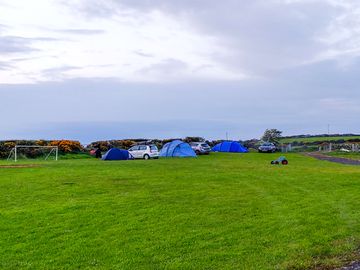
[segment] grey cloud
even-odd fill
[[[25,38],[20,37],[8,36],[0,36],[0,53],[6,54],[11,53],[26,52],[30,52],[35,50],[35,49],[31,47],[31,41]]]
[[[27,38],[16,36],[0,36],[0,53],[6,54],[17,53],[27,53],[39,50],[33,46],[34,41],[35,42],[40,41],[44,41],[48,42],[52,41],[56,41],[57,39],[46,37],[41,37]]]
[[[194,135],[212,138],[223,138],[227,130],[231,137],[244,139],[260,136],[265,128],[273,127],[284,130],[285,134],[325,133],[329,122],[334,132],[359,133],[358,106],[360,102],[359,80],[360,58],[351,56],[351,60],[342,67],[337,60],[327,60],[304,65],[306,61],[331,46],[318,41],[317,37],[321,36],[335,18],[343,14],[344,8],[326,4],[330,1],[299,1],[289,4],[279,0],[229,1],[202,0],[167,1],[163,0],[144,1],[136,0],[103,1],[84,0],[78,10],[90,16],[100,16],[107,18],[128,12],[135,16],[154,10],[160,10],[178,20],[185,20],[191,30],[213,38],[219,49],[212,57],[214,62],[228,66],[231,71],[242,69],[255,75],[246,80],[234,82],[216,81],[200,81],[168,83],[165,79],[190,70],[188,64],[180,59],[167,59],[146,67],[138,72],[145,75],[163,76],[165,81],[160,84],[124,83],[113,79],[91,80],[64,80],[60,83],[41,83],[34,85],[0,85],[0,98],[3,104],[0,108],[0,115],[4,115],[20,104],[27,113],[13,112],[0,131],[0,138],[19,136],[28,137],[27,124],[35,131],[30,135],[37,138],[48,136],[61,136],[83,140],[129,137],[164,137]],[[78,67],[62,66],[43,71],[46,76],[59,76]],[[28,40],[17,40],[18,52],[24,46],[31,50],[32,42]],[[61,112],[54,110],[54,100],[63,105]],[[141,50],[134,53],[145,57],[147,52]],[[134,110],[134,101],[140,109]],[[193,135],[191,127],[196,127]],[[206,69],[206,65],[198,68]]]
[[[58,67],[57,67],[45,69],[42,71],[43,77],[44,75],[47,79],[54,80],[63,79],[64,75],[65,72],[80,69],[82,69],[82,67],[70,66],[60,66]]]
[[[57,83],[43,83],[35,85],[0,85],[0,98],[3,102],[0,112],[2,115],[11,110],[18,104],[22,104],[22,111],[27,111],[26,115],[19,111],[12,114],[0,133],[0,138],[13,137],[21,131],[26,135],[27,123],[31,123],[32,130],[37,130],[30,134],[41,139],[47,134],[63,134],[67,137],[86,141],[105,138],[138,137],[165,137],[189,135],[204,136],[210,138],[223,138],[225,131],[229,131],[231,137],[244,139],[260,136],[266,127],[274,127],[284,130],[286,134],[317,133],[324,133],[329,122],[334,132],[349,132],[358,133],[358,111],[355,104],[360,104],[360,91],[351,91],[344,85],[344,89],[332,85],[331,81],[315,85],[310,81],[304,84],[301,78],[290,77],[290,82],[279,78],[250,80],[239,82],[203,82],[154,84],[134,83],[124,83],[109,79],[95,80],[67,80]],[[54,110],[54,100],[62,106],[62,111]],[[63,130],[65,121],[70,123],[65,132]],[[49,123],[52,130],[41,130]],[[357,80],[352,80],[353,87],[358,86]],[[134,110],[134,101],[139,109]]]
[[[154,55],[146,53],[142,51],[134,51],[134,55],[135,53],[136,55],[148,58],[153,58],[154,56]]]
[[[335,60],[330,60],[321,62],[314,64],[301,66],[277,72],[272,73],[271,76],[275,82],[281,83],[283,88],[288,88],[288,91],[298,91],[301,93],[307,93],[312,97],[326,97],[334,95],[338,97],[355,97],[360,98],[358,74],[360,74],[360,57],[357,57],[348,69],[339,69],[338,64]]]
[[[0,61],[0,70],[9,70],[13,68],[13,66],[10,61]]]
[[[205,35],[214,37],[221,50],[213,55],[213,59],[233,69],[244,70],[248,73],[265,76],[269,71],[295,66],[312,59],[320,53],[328,49],[326,45],[316,39],[326,31],[328,27],[344,10],[340,7],[336,7],[325,1],[299,1],[291,3],[277,0],[259,0],[247,1],[229,0],[225,1],[211,0],[190,0],[178,1],[156,0],[152,1],[142,0],[121,0],[117,1],[111,0],[106,1],[90,0],[83,0],[81,6],[85,14],[90,8],[92,16],[96,16],[98,5],[103,4],[98,14],[105,17],[115,15],[130,9],[140,12],[150,12],[156,9],[173,16],[178,16],[178,20],[185,20],[192,29]]]
[[[68,79],[67,77],[66,79],[66,72],[72,71],[74,70],[78,70],[90,67],[93,68],[106,68],[113,65],[97,65],[79,66],[75,66],[63,65],[65,66],[60,66],[46,69],[42,70],[42,75],[48,79],[48,80],[53,81]]]
[[[60,29],[56,30],[53,30],[53,31],[66,34],[81,35],[97,35],[106,33],[106,31],[105,30],[97,29]]]
[[[0,24],[0,33],[9,28],[7,27],[9,26],[3,25],[5,24]]]
[[[80,69],[80,67],[72,66],[63,66],[59,67],[51,68],[43,70],[44,73],[48,73],[61,72],[77,69]]]
[[[69,8],[72,12],[76,10],[76,11],[89,17],[103,17],[107,18],[113,15],[118,13],[118,2],[110,0],[104,1],[100,0],[96,0],[84,1],[81,0],[75,4],[68,1],[63,0],[59,0],[60,3],[65,7]]]
[[[141,73],[150,74],[157,74],[172,75],[176,75],[177,73],[186,71],[188,69],[188,65],[184,62],[180,60],[174,59],[166,59],[161,62],[151,65],[142,69],[138,71],[141,75]]]

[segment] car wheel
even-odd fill
[[[200,155],[200,151],[198,150],[195,151],[196,155]]]
[[[147,154],[145,154],[143,158],[146,160],[150,159],[150,156]]]
[[[280,163],[282,163],[282,165],[288,165],[288,161],[286,160],[284,160]]]

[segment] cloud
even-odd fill
[[[0,61],[0,70],[8,70],[14,67],[13,66],[10,62],[9,62]]]
[[[101,29],[58,29],[53,31],[60,33],[76,35],[98,35],[106,33],[106,31]]]
[[[189,135],[203,136],[209,138],[224,138],[226,130],[233,139],[259,137],[266,128],[275,127],[284,131],[287,135],[306,133],[325,133],[329,122],[334,132],[349,132],[358,133],[358,104],[360,104],[360,94],[356,88],[356,84],[346,86],[342,89],[331,81],[327,83],[325,78],[320,82],[310,81],[306,83],[288,73],[289,80],[263,80],[247,80],[238,82],[202,81],[182,82],[158,84],[120,82],[114,79],[96,79],[66,80],[55,83],[40,83],[33,85],[0,85],[0,97],[3,103],[0,113],[5,114],[21,104],[22,111],[16,111],[9,116],[11,120],[4,122],[0,137],[5,138],[29,134],[35,138],[59,136],[87,141],[109,138],[144,137],[177,137]],[[54,108],[55,104],[62,104],[61,113]]]
[[[323,109],[330,108],[337,113],[342,112],[348,113],[351,114],[356,114],[360,113],[359,100],[355,100],[348,98],[325,98],[321,99],[319,104]]]
[[[142,51],[134,51],[134,54],[144,57],[148,58],[152,58],[155,56],[153,54],[145,53]]]
[[[5,30],[8,29],[8,26],[1,24],[0,25],[0,33]]]
[[[30,52],[36,50],[35,48],[31,47],[32,41],[31,39],[23,38],[24,37],[8,36],[0,36],[0,53],[2,54],[17,53],[25,53]]]
[[[222,139],[225,129],[236,138],[247,138],[260,135],[265,128],[272,127],[284,130],[286,134],[299,133],[324,133],[329,122],[338,132],[358,132],[358,106],[360,99],[358,75],[360,71],[360,2],[353,0],[263,0],[243,1],[187,0],[179,1],[157,0],[125,0],[27,1],[13,0],[14,8],[0,8],[1,22],[7,26],[0,28],[0,52],[2,56],[0,67],[0,98],[4,105],[0,107],[0,114],[4,115],[18,105],[27,113],[13,113],[2,130],[10,137],[21,129],[29,130],[27,123],[37,131],[32,135],[39,137],[49,131],[34,128],[43,125],[50,125],[52,134],[60,133],[73,138],[77,136],[96,139],[107,134],[131,137],[160,137],[188,135],[192,126],[200,126],[195,135]],[[63,106],[61,113],[53,108],[54,100]],[[112,124],[127,128],[121,133],[120,127],[110,131]],[[27,15],[30,9],[36,14],[30,20]],[[102,132],[89,132],[88,125]],[[182,125],[168,124],[177,120]],[[185,104],[185,110],[176,104]],[[76,133],[77,126],[84,131]],[[66,126],[68,133],[61,133]],[[134,109],[134,101],[140,109]]]
[[[0,53],[4,54],[17,53],[28,53],[39,50],[35,48],[34,43],[39,42],[48,42],[57,40],[55,38],[45,37],[35,37],[27,38],[29,37],[11,36],[0,36]]]
[[[96,17],[97,13],[103,17],[110,16],[115,16],[126,11],[133,14],[150,14],[156,12],[161,12],[175,17],[180,21],[186,21],[187,25],[199,33],[214,37],[214,41],[225,53],[216,52],[212,55],[214,62],[219,63],[246,73],[264,76],[273,70],[290,68],[299,65],[334,59],[341,61],[342,56],[351,57],[360,54],[360,5],[359,1],[316,0],[312,1],[302,0],[291,1],[287,0],[264,0],[244,1],[228,0],[224,3],[214,0],[205,1],[197,0],[174,1],[160,0],[149,1],[139,0],[111,0],[103,1],[92,0],[88,1],[80,1],[79,7],[86,15]],[[103,2],[103,10],[98,13],[92,7],[97,7]]]
[[[73,78],[84,77],[116,77],[121,80],[134,82],[145,81],[154,82],[155,77],[159,83],[165,77],[160,72],[168,71],[161,67],[165,65],[171,66],[177,63],[162,63],[168,59],[175,59],[188,65],[188,72],[184,72],[168,78],[173,80],[217,78],[226,80],[238,79],[243,76],[242,72],[232,70],[214,59],[212,55],[221,55],[226,54],[216,44],[211,36],[202,35],[189,29],[186,22],[175,17],[171,14],[155,11],[150,13],[137,11],[125,6],[121,9],[117,2],[107,1],[84,2],[80,0],[59,5],[59,1],[48,2],[44,0],[40,0],[34,4],[22,4],[16,0],[13,8],[5,11],[0,10],[0,15],[6,22],[15,26],[8,30],[8,35],[17,36],[24,39],[21,47],[11,46],[12,51],[23,49],[24,54],[23,58],[38,57],[33,61],[25,61],[20,65],[16,65],[13,73],[4,73],[0,75],[0,83],[36,82],[54,78],[50,76],[44,76],[43,70],[59,66],[74,66],[83,68],[66,73]],[[28,9],[35,9],[40,6],[44,12],[40,14],[30,23],[26,16],[20,16],[26,13]],[[89,16],[88,10],[103,14],[114,11],[113,15],[103,16]],[[44,39],[38,39],[30,42],[29,38],[46,35],[55,42],[48,42]],[[154,70],[150,72],[149,68],[153,66]],[[140,69],[145,74],[139,74]],[[6,41],[7,46],[11,45]],[[101,5],[103,9],[97,7]]]
[[[58,67],[45,69],[42,71],[43,76],[48,79],[55,81],[64,79],[65,77],[66,79],[66,73],[70,71],[81,69],[81,67],[71,66],[62,66]]]
[[[88,2],[80,0],[80,1],[70,3],[69,1],[60,0],[59,2],[62,6],[67,7],[71,9],[84,15],[84,14],[90,18],[98,17],[103,18],[108,18],[115,14],[119,12],[118,8],[118,4],[114,1],[91,0]]]
[[[186,72],[188,71],[189,67],[186,63],[180,60],[174,59],[166,59],[162,61],[148,66],[138,71],[139,75],[151,76],[155,77],[164,76],[163,80],[165,80],[169,79],[169,77],[175,78],[179,78],[183,77]]]

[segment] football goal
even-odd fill
[[[26,149],[31,155],[35,156],[39,156],[43,155],[45,160],[53,159],[57,161],[58,159],[58,146],[44,146],[24,145],[17,145],[13,148],[12,148],[7,159],[8,160],[13,160],[16,162],[22,157],[27,157]]]

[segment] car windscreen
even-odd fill
[[[201,144],[202,147],[209,147],[209,145],[205,143]]]
[[[150,150],[153,151],[158,151],[158,149],[156,145],[152,145],[151,147],[150,145]]]

